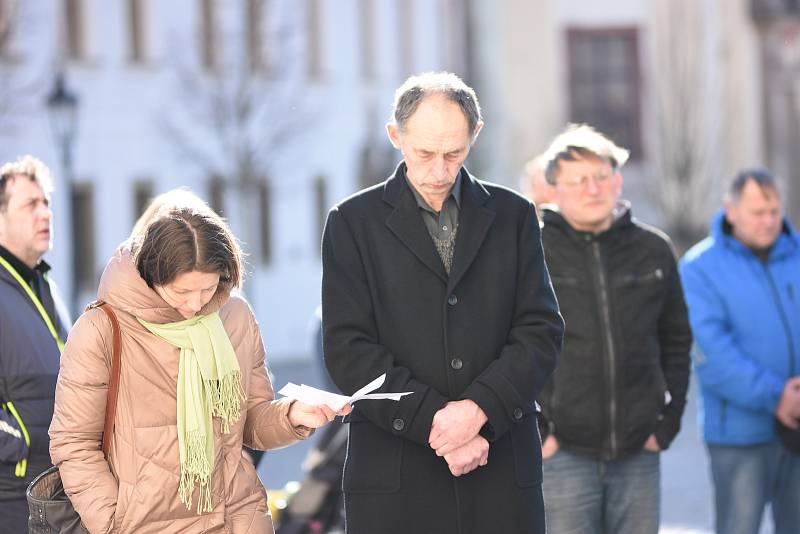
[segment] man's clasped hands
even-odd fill
[[[451,472],[455,476],[460,476],[468,473],[480,466],[486,465],[488,461],[489,443],[483,436],[479,435],[480,430],[487,421],[487,417],[481,408],[472,400],[467,399],[449,402],[434,415],[428,444],[435,450],[437,455],[445,459]]]

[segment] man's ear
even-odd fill
[[[732,225],[734,225],[736,218],[736,211],[734,202],[730,198],[726,198],[724,201],[725,219]]]
[[[473,143],[477,140],[478,136],[484,125],[484,121],[479,121],[476,125],[475,129],[471,138],[471,143]]]
[[[386,129],[388,137],[391,143],[395,149],[400,150],[400,136],[398,127],[396,123],[391,122],[386,124]]]

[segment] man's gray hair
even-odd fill
[[[9,181],[13,177],[21,176],[26,177],[39,184],[48,196],[53,190],[53,180],[51,172],[43,162],[33,156],[27,155],[19,158],[15,161],[6,163],[0,167],[0,212],[7,207],[8,199],[6,192]]]
[[[574,161],[581,158],[590,157],[607,160],[615,171],[625,164],[629,156],[629,151],[616,145],[613,141],[587,124],[569,124],[566,129],[553,140],[545,153],[546,164],[545,173],[547,181],[551,184],[555,184],[560,162],[565,161]]]
[[[519,178],[519,187],[526,197],[530,196],[529,194],[533,188],[533,182],[536,176],[540,173],[544,175],[548,163],[546,154],[540,154],[525,163]]]
[[[744,188],[749,181],[755,182],[760,188],[765,195],[770,192],[780,195],[779,181],[772,171],[764,167],[757,167],[740,170],[729,183],[726,199],[736,204],[740,199]]]
[[[393,105],[392,120],[397,126],[400,132],[404,132],[407,122],[417,109],[423,99],[433,94],[441,94],[459,106],[467,119],[470,136],[474,136],[478,123],[482,121],[481,108],[474,90],[463,82],[457,75],[447,72],[428,72],[409,77],[396,91]]]

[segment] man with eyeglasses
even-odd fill
[[[0,514],[2,518],[1,532],[28,532],[28,508],[25,496],[26,487],[34,477],[50,467],[48,428],[53,414],[56,377],[59,369],[60,354],[69,324],[69,319],[48,276],[49,266],[42,258],[52,245],[52,213],[50,207],[52,180],[50,172],[42,162],[29,155],[0,167]]]
[[[544,468],[544,493],[549,533],[657,534],[659,524],[659,452],[667,448],[678,432],[686,400],[690,367],[689,354],[692,339],[674,252],[668,237],[632,218],[630,204],[620,200],[622,177],[619,171],[629,153],[588,125],[572,125],[552,142],[546,153],[546,175],[555,205],[543,209],[543,244],[547,263],[566,326],[563,350],[556,371],[541,395]]]

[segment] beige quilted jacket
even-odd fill
[[[101,279],[98,297],[113,306],[122,330],[120,391],[109,461],[104,460],[101,444],[111,357],[112,334],[111,323],[100,308],[84,313],[70,333],[62,359],[56,392],[55,411],[50,430],[50,451],[54,465],[59,467],[66,491],[90,533],[122,532],[127,533],[273,533],[265,492],[251,463],[243,457],[242,443],[257,449],[280,448],[308,436],[308,432],[293,428],[288,421],[288,401],[276,401],[264,364],[264,350],[257,324],[246,301],[219,291],[200,313],[208,313],[218,310],[239,360],[246,399],[240,418],[228,434],[221,434],[217,418],[214,422],[215,462],[212,484],[212,513],[196,514],[197,491],[193,499],[194,507],[188,511],[178,498],[179,458],[176,424],[176,385],[180,351],[143,328],[135,317],[157,323],[177,322],[183,318],[148,287],[133,265],[130,251],[123,245],[110,260]]]

